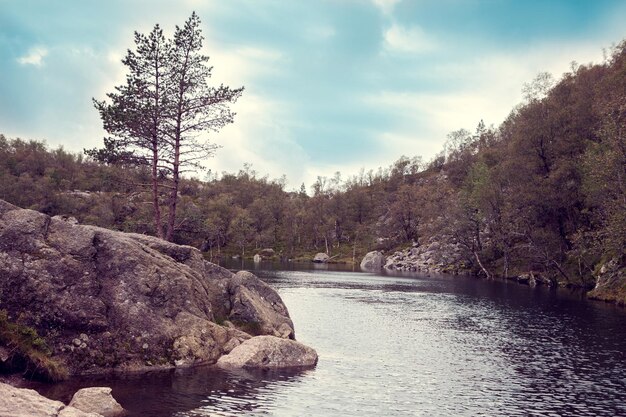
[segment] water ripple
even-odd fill
[[[213,368],[201,368],[109,381],[114,394],[133,416],[174,416],[178,417],[235,416],[353,416],[374,415],[399,416],[626,416],[626,312],[552,291],[461,278],[389,277],[327,271],[273,272],[262,276],[279,290],[288,307],[295,324],[299,340],[316,348],[321,358],[316,369],[302,372],[226,372]]]

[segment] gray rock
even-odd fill
[[[379,251],[372,251],[367,253],[363,259],[360,264],[360,268],[365,271],[378,271],[382,269],[385,264],[385,256]]]
[[[315,255],[313,259],[313,262],[318,263],[327,263],[330,258],[328,254],[319,252]]]
[[[0,417],[103,417],[99,414],[89,413],[77,409],[73,407],[67,407],[62,402],[51,400],[42,396],[34,390],[17,388],[4,383],[0,383]]]
[[[271,336],[258,336],[250,339],[237,346],[227,355],[223,356],[218,360],[217,365],[226,368],[248,368],[271,369],[303,367],[311,367],[316,365],[318,358],[317,353],[313,349],[293,340],[289,340]]]
[[[105,387],[91,387],[81,389],[75,393],[69,405],[70,406],[85,412],[99,414],[105,417],[117,417],[125,415],[125,411],[121,405],[115,400],[111,394],[111,388]]]
[[[264,259],[268,259],[274,257],[276,254],[273,248],[264,248],[258,253],[261,258]]]
[[[231,295],[231,308],[229,320],[239,329],[255,335],[266,334],[286,338],[295,339],[294,327],[286,307],[276,292],[268,285],[262,282],[251,273],[246,271],[240,271],[229,281],[228,290]]]
[[[142,370],[151,364],[162,367],[185,366],[200,363],[214,363],[224,352],[224,345],[234,337],[243,340],[257,334],[268,334],[294,338],[293,326],[286,307],[276,292],[252,274],[237,275],[206,261],[196,248],[178,245],[150,236],[123,233],[90,226],[79,225],[33,211],[21,209],[0,200],[0,298],[10,317],[20,317],[25,324],[35,328],[53,350],[55,358],[66,365],[71,374],[106,372],[112,368],[122,371]],[[217,324],[226,320],[238,324],[238,328],[227,328]]]

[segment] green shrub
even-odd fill
[[[0,310],[0,345],[6,346],[10,352],[10,356],[7,362],[9,371],[21,371],[25,377],[35,379],[53,382],[62,380],[67,378],[68,373],[65,367],[51,357],[52,352],[43,338],[39,336],[36,330],[30,327],[15,323],[10,322],[6,310]]]

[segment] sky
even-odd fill
[[[463,128],[473,131],[481,120],[497,127],[523,98],[522,87],[540,72],[551,72],[557,80],[572,64],[602,63],[606,50],[626,37],[626,1],[620,0],[185,0],[174,1],[154,0],[0,0],[0,133],[12,138],[45,140],[49,146],[74,152],[101,146],[105,133],[91,98],[102,99],[124,81],[126,70],[120,60],[133,45],[133,31],[148,33],[157,22],[169,35],[195,11],[202,21],[206,52],[214,69],[210,84],[245,88],[244,94],[234,106],[235,122],[209,137],[222,148],[204,164],[215,173],[239,171],[246,162],[261,176],[277,179],[286,174],[288,190],[312,185],[317,176],[331,177],[339,170],[345,178],[366,170],[389,166],[401,156],[421,156],[427,161],[442,149],[448,133]]]

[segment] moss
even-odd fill
[[[262,328],[260,323],[255,321],[246,321],[248,322],[240,321],[234,321],[233,323],[237,329],[241,330],[253,336],[263,335]]]
[[[53,382],[66,379],[68,375],[67,369],[60,363],[51,357],[53,353],[43,338],[39,336],[36,330],[30,327],[10,322],[6,310],[0,310],[0,344],[6,346],[11,352],[9,360],[9,370],[15,371],[16,370],[22,371],[25,377],[30,378]]]

